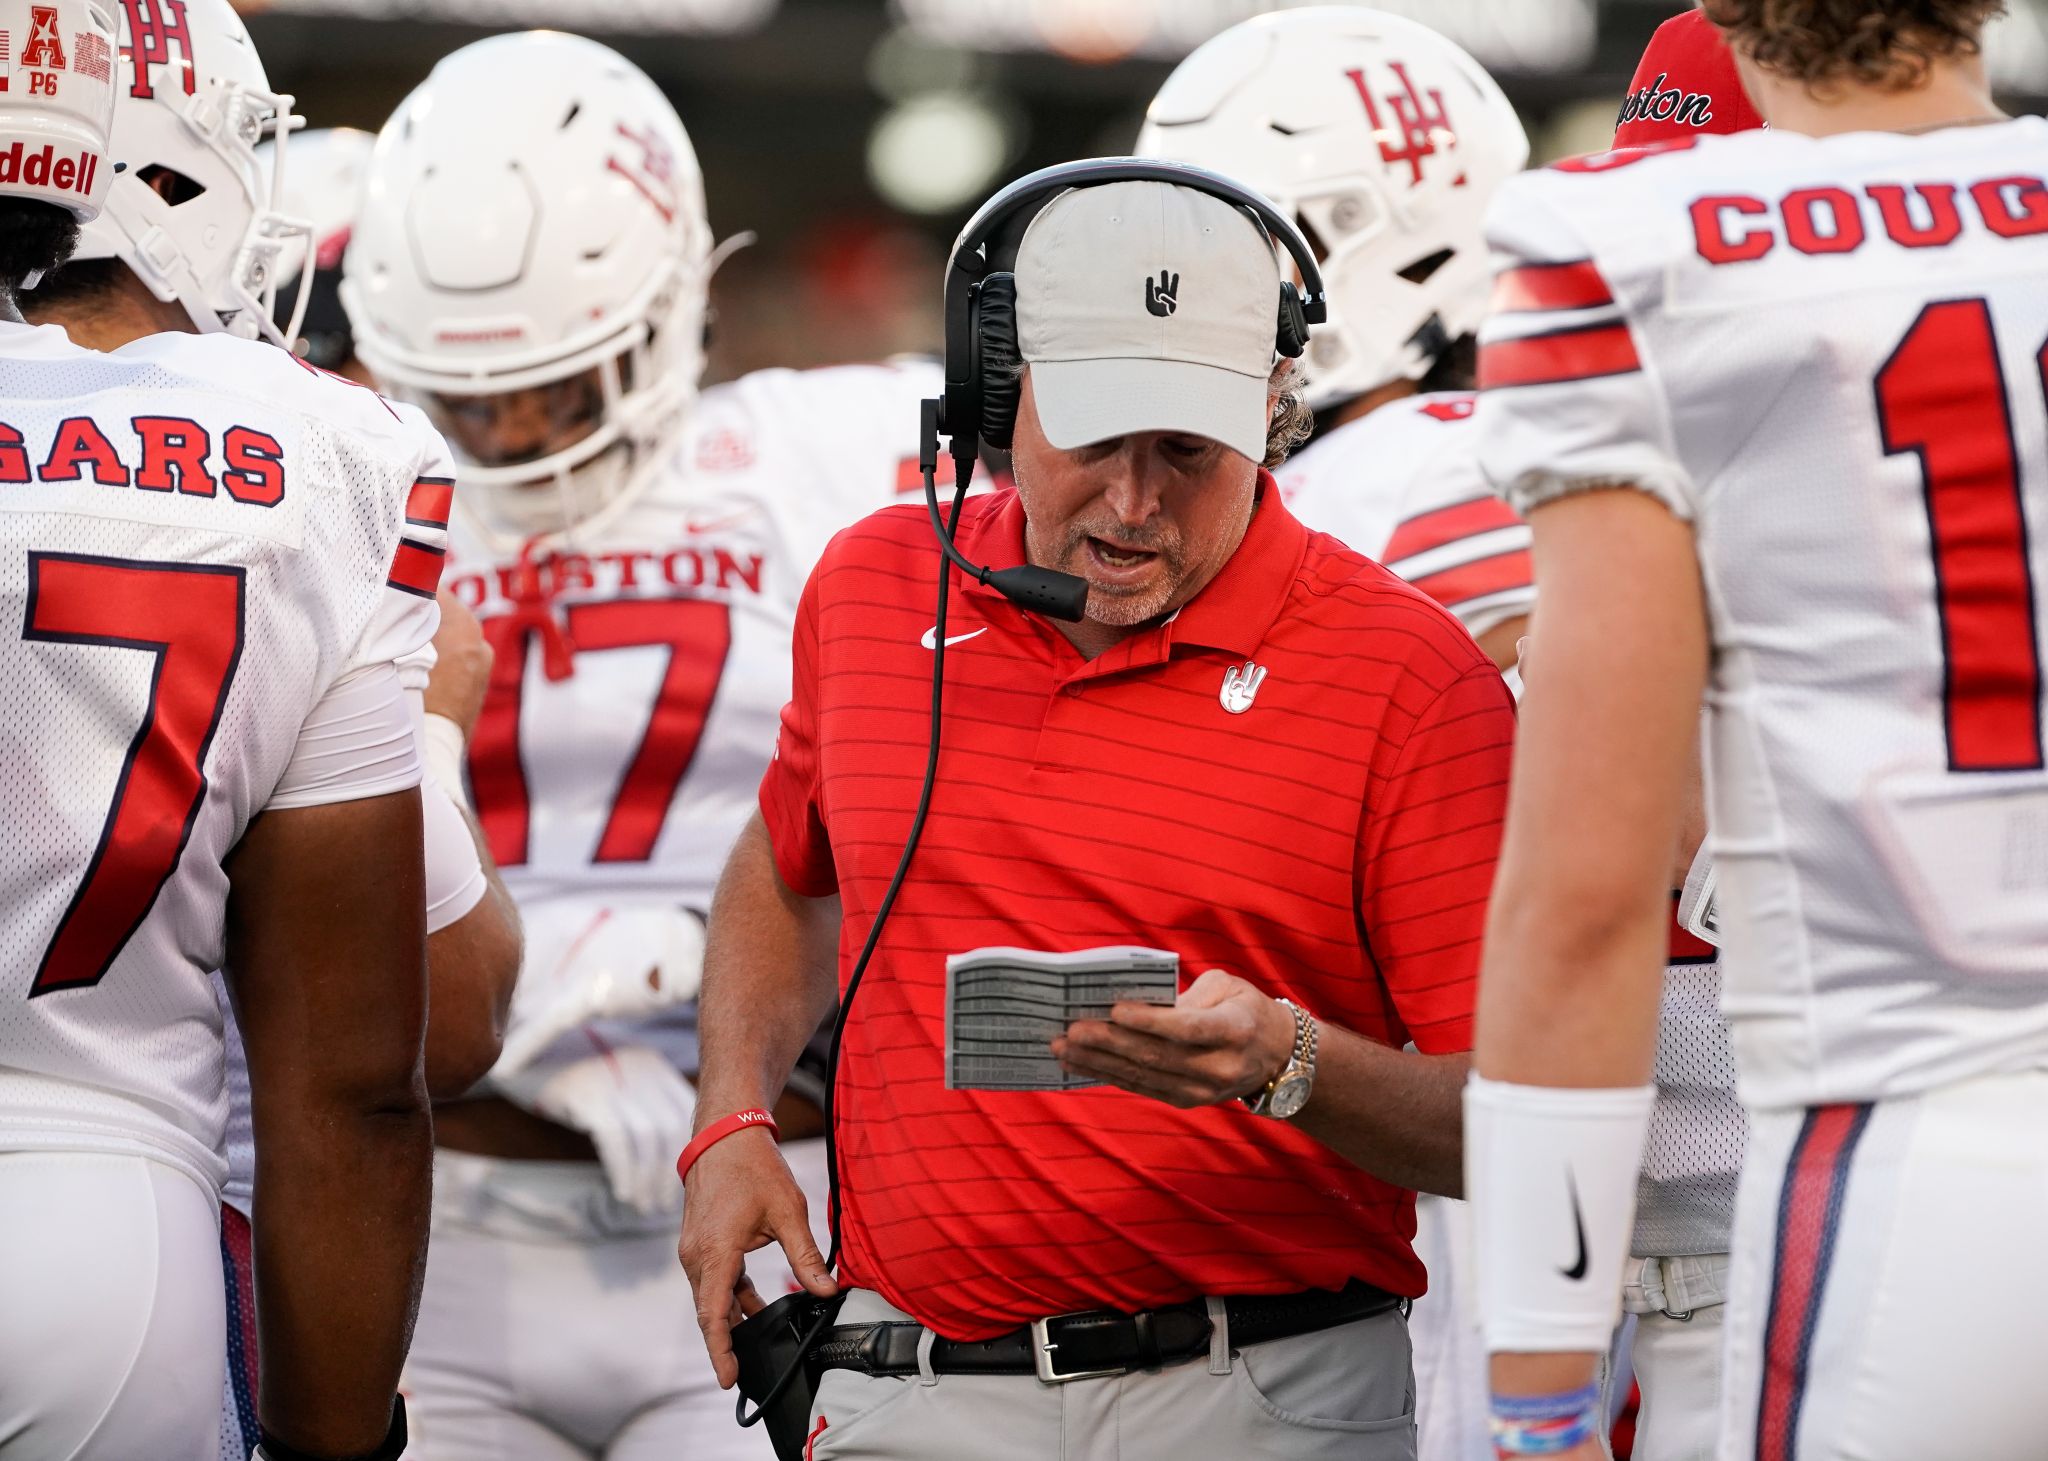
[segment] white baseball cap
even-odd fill
[[[1049,443],[1064,450],[1136,432],[1182,432],[1211,438],[1255,462],[1264,458],[1269,419],[1268,384],[1276,353],[1281,272],[1270,238],[1247,213],[1213,195],[1167,182],[1129,181],[1073,189],[1056,197],[1032,220],[1020,244],[1015,267],[1020,352],[1029,369],[1039,421]]]
[[[114,177],[106,157],[115,101],[114,80],[119,36],[109,9],[93,0],[0,0],[0,196],[28,199],[64,207],[83,223],[96,218]]]

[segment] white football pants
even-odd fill
[[[1633,1461],[1714,1461],[1719,1433],[1726,1286],[1729,1264],[1726,1254],[1694,1257],[1630,1258],[1624,1270],[1624,1309],[1631,1317],[1627,1366],[1602,1366],[1608,1412],[1613,1415],[1626,1404],[1630,1378],[1641,1388],[1641,1407],[1634,1430]]]
[[[185,1173],[140,1156],[58,1152],[0,1153],[0,1461],[216,1461],[225,1331],[216,1198]]]
[[[1721,1461],[2037,1461],[2048,1452],[2048,1384],[2042,1383],[2040,1339],[2048,1298],[2048,1072],[1981,1079],[1884,1103],[1751,1112],[1752,1134],[1739,1202],[1729,1301]]]
[[[764,1430],[735,1425],[734,1392],[719,1390],[697,1325],[690,1287],[676,1259],[677,1221],[628,1215],[613,1202],[598,1164],[498,1160],[444,1150],[436,1152],[432,1239],[418,1322],[404,1380],[410,1423],[409,1461],[767,1461],[773,1454]],[[782,1150],[808,1199],[822,1250],[826,1216],[823,1139],[787,1143]],[[747,1269],[761,1295],[771,1301],[795,1288],[778,1247],[752,1254]]]

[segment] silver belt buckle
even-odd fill
[[[1054,1369],[1052,1355],[1059,1346],[1057,1342],[1049,1337],[1048,1324],[1092,1311],[1076,1311],[1072,1313],[1033,1320],[1027,1325],[1031,1336],[1035,1374],[1042,1383],[1059,1384],[1088,1379],[1120,1376],[1127,1372],[1124,1367],[1061,1374]]]

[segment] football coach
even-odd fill
[[[1003,1461],[1128,1457],[1412,1458],[1415,1444],[1406,1304],[1425,1284],[1411,1244],[1415,1190],[1457,1194],[1475,971],[1509,775],[1512,708],[1502,677],[1455,621],[1386,571],[1293,519],[1266,470],[1300,431],[1292,362],[1276,353],[1280,257],[1252,215],[1204,190],[1145,180],[1061,192],[1033,218],[1016,251],[1014,488],[966,500],[956,542],[974,563],[1041,566],[1087,579],[1086,617],[1071,625],[1037,617],[954,570],[942,754],[928,824],[847,1022],[836,1089],[844,1291],[813,1407],[807,1457]],[[795,625],[793,693],[753,820],[732,852],[713,906],[702,999],[698,1130],[771,1103],[865,941],[918,803],[931,712],[936,548],[925,512],[899,506],[840,533],[811,577]],[[1057,951],[1137,944],[1177,952],[1185,981],[1174,1007],[1119,1004],[1108,1022],[1075,1023],[1052,1047],[1067,1070],[1105,1084],[1058,1093],[947,1090],[944,1078],[946,957],[991,945]],[[745,1252],[779,1241],[813,1293],[833,1292],[772,1131],[742,1122],[690,1167],[681,1253],[721,1384],[736,1380],[728,1325],[759,1302],[742,1277]]]

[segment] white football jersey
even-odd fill
[[[1527,525],[1492,492],[1480,468],[1473,419],[1476,397],[1469,393],[1437,393],[1400,398],[1328,431],[1286,461],[1274,474],[1287,506],[1301,521],[1379,562],[1460,619],[1475,637],[1531,611],[1535,595]]]
[[[803,584],[833,533],[882,506],[922,494],[915,461],[920,400],[943,389],[937,366],[916,364],[763,371],[704,392],[669,469],[594,537],[522,558],[498,556],[458,513],[448,586],[476,610],[496,655],[490,692],[470,745],[470,780],[481,828],[528,925],[527,966],[570,957],[581,931],[606,908],[653,901],[705,911],[730,848],[752,811],[790,690],[793,619]]]
[[[258,812],[388,794],[420,781],[397,665],[425,650],[439,619],[432,594],[444,552],[453,464],[425,419],[268,347],[223,336],[157,335],[106,355],[73,348],[59,328],[0,327],[0,624],[0,708],[10,751],[0,783],[0,943],[12,988],[0,993],[0,1148],[139,1153],[177,1165],[211,1188],[221,1181],[222,1026],[208,972],[222,964],[228,883],[222,864]]]
[[[1725,991],[1744,1099],[1754,1108],[1872,1100],[2048,1062],[2048,782],[2043,752],[2042,613],[2034,584],[2048,582],[2048,181],[2048,121],[2029,119],[1915,135],[1864,133],[1819,140],[1771,130],[1587,160],[1509,181],[1488,230],[1504,265],[1482,347],[1481,451],[1489,477],[1524,511],[1576,489],[1634,486],[1693,524],[1713,635],[1708,742],[1711,850],[1720,870]]]

